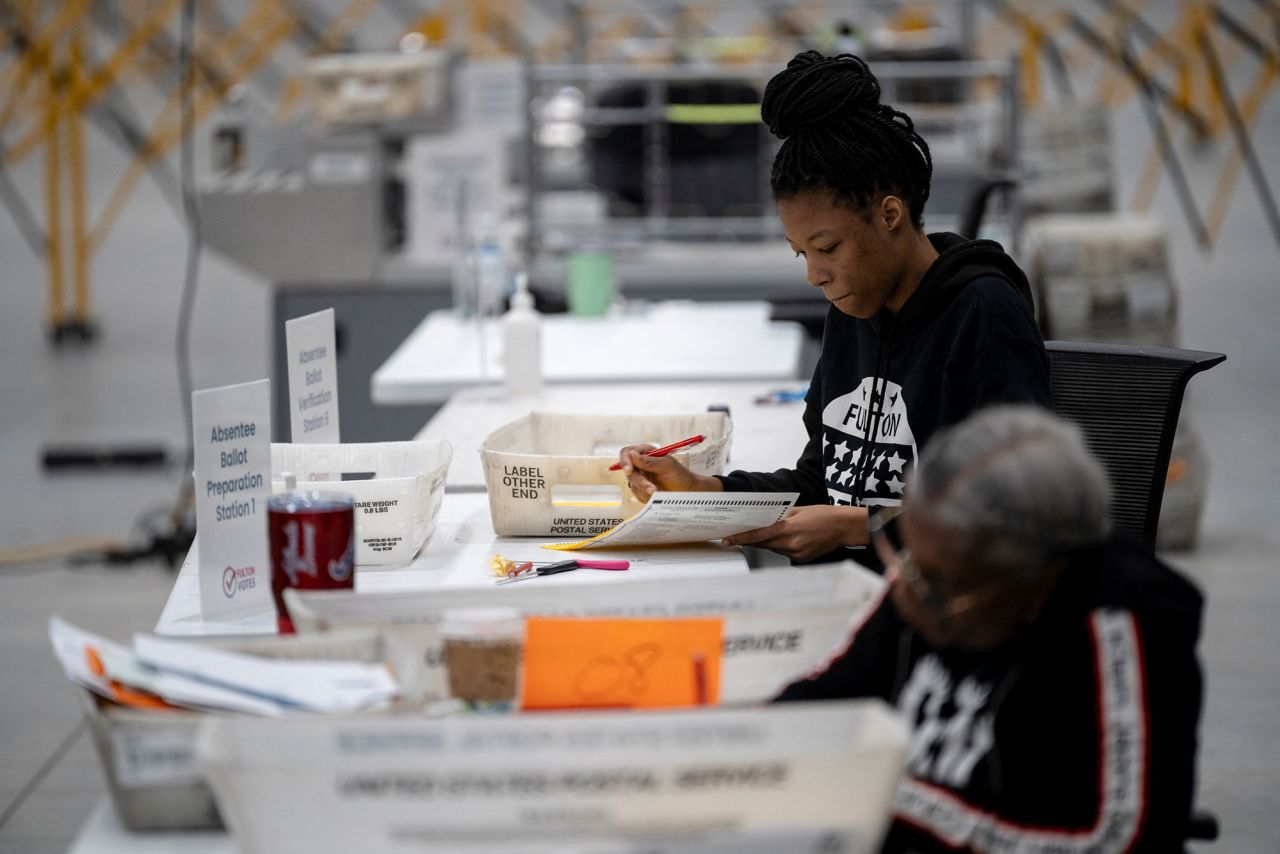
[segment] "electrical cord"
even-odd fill
[[[177,501],[169,517],[175,530],[190,520],[194,499],[194,483],[191,473],[194,467],[194,444],[191,402],[193,383],[190,359],[190,336],[199,277],[199,265],[203,239],[199,206],[194,190],[194,122],[192,98],[195,79],[195,69],[193,49],[194,35],[195,0],[184,0],[179,43],[179,61],[181,68],[181,113],[180,180],[183,204],[189,234],[183,288],[180,306],[178,329],[175,343],[181,410],[184,416],[185,444],[184,464],[180,474],[182,484]]]
[[[0,567],[37,563],[60,558],[68,558],[72,567],[104,563],[110,565],[130,564],[151,557],[163,558],[172,567],[180,561],[190,547],[191,539],[188,533],[193,527],[193,522],[185,518],[177,526],[171,521],[174,509],[170,504],[162,504],[143,512],[134,522],[126,539],[95,537],[69,537],[35,545],[0,550]]]
[[[64,538],[63,539],[31,546],[0,550],[0,566],[4,566],[31,563],[65,557],[74,557],[90,553],[101,555],[111,554],[127,548],[126,544],[116,539],[92,537]]]

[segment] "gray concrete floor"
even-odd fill
[[[1230,361],[1194,381],[1187,408],[1205,444],[1211,467],[1208,504],[1198,551],[1169,557],[1207,592],[1208,606],[1202,654],[1208,677],[1208,698],[1202,730],[1199,801],[1217,812],[1223,824],[1223,852],[1280,851],[1275,795],[1280,789],[1280,675],[1272,644],[1280,644],[1280,576],[1276,571],[1280,532],[1274,517],[1280,490],[1280,454],[1273,448],[1280,417],[1280,252],[1250,185],[1240,182],[1222,238],[1210,253],[1195,248],[1166,181],[1155,206],[1169,221],[1174,268],[1181,294],[1181,339],[1184,346],[1227,352]],[[85,350],[54,351],[44,337],[45,267],[21,241],[10,220],[0,212],[0,550],[77,536],[125,537],[140,514],[174,500],[180,473],[47,476],[39,468],[39,452],[47,443],[155,440],[177,450],[183,441],[173,349],[185,243],[183,230],[155,190],[145,183],[93,263],[93,311],[103,337]],[[173,577],[160,565],[69,567],[61,560],[0,569],[0,852],[63,851],[105,789],[95,755],[79,725],[79,700],[56,666],[46,638],[46,620],[53,613],[120,639],[153,626]],[[254,379],[268,374],[268,289],[214,256],[205,256],[193,346],[197,388]],[[1117,114],[1114,132],[1120,201],[1128,201],[1150,138],[1133,104]],[[91,139],[92,200],[99,206],[124,163],[108,144]],[[1271,104],[1253,135],[1280,191],[1280,110]],[[1202,206],[1211,195],[1227,146],[1190,158],[1187,164]],[[31,198],[40,199],[38,163],[29,163],[15,174]]]

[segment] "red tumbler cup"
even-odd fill
[[[299,490],[273,495],[267,502],[270,553],[272,565],[272,590],[278,617],[278,631],[283,634],[293,634],[293,625],[283,600],[284,588],[311,589],[354,589],[354,500],[350,495]]]

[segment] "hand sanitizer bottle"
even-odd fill
[[[534,307],[533,299],[528,289],[527,274],[522,272],[516,275],[516,290],[511,300],[510,308],[503,318],[503,350],[502,355],[507,395],[534,394],[540,389],[542,379],[541,356],[540,318]]]

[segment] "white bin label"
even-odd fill
[[[130,788],[197,783],[202,781],[194,749],[194,730],[158,727],[151,731],[145,732],[135,729],[115,729],[110,732],[114,776],[121,787]]]

